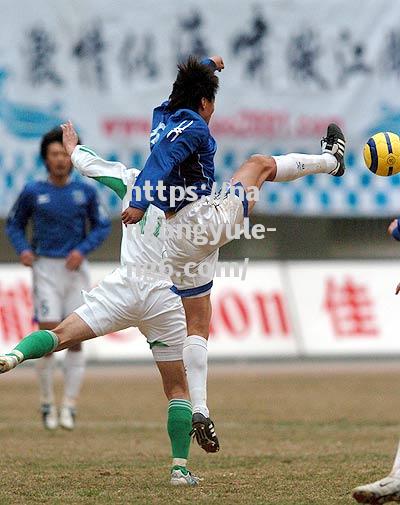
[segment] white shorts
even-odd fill
[[[51,322],[60,322],[82,304],[82,290],[88,289],[90,285],[88,268],[88,264],[86,260],[83,261],[79,269],[75,271],[68,270],[65,265],[65,258],[59,258],[39,257],[34,263],[32,268],[33,274],[33,296],[34,302],[35,320],[40,323]]]
[[[225,194],[214,197],[206,197],[190,203],[166,221],[170,231],[166,234],[165,245],[169,264],[171,265],[171,279],[174,285],[172,291],[180,296],[192,298],[208,294],[211,289],[218,259],[219,248],[231,240],[227,233],[227,229],[233,231],[235,227],[240,229],[247,214],[247,200],[243,201],[239,196],[228,190]],[[200,234],[206,243],[201,244],[194,241],[196,226],[203,226]],[[216,239],[211,232],[211,225],[216,230],[221,230],[221,234]],[[184,228],[191,231],[191,236],[180,231]]]
[[[185,315],[181,299],[170,290],[171,284],[168,280],[149,281],[137,278],[131,275],[127,275],[127,267],[121,267],[109,274],[93,289],[89,293],[83,292],[84,304],[75,310],[76,314],[84,320],[97,336],[103,335],[131,327],[137,327],[147,339],[156,361],[173,361],[182,359],[183,342],[187,335]]]

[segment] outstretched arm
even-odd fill
[[[92,178],[105,185],[117,193],[120,199],[123,199],[127,190],[127,168],[121,162],[110,162],[103,159],[92,150],[86,146],[78,144],[78,136],[70,120],[68,123],[61,125],[63,132],[63,145],[67,152],[71,157],[73,165],[82,175]]]
[[[213,67],[214,71],[218,71],[220,72],[225,68],[224,66],[224,62],[221,56],[216,55],[206,59],[202,60],[202,63],[209,65]]]

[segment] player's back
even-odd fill
[[[152,151],[156,149],[161,161],[169,162],[167,158],[174,143],[178,144],[177,139],[184,140],[188,154],[185,159],[174,165],[168,176],[164,178],[163,182],[167,188],[166,194],[170,195],[170,187],[193,187],[198,197],[210,194],[215,178],[214,156],[217,148],[215,139],[213,138],[205,121],[199,114],[190,109],[179,109],[173,112],[168,110],[168,101],[163,103],[153,111],[152,130],[150,136],[150,147]],[[163,210],[170,210],[169,199],[164,203],[156,198],[154,204]],[[186,204],[185,200],[172,209],[177,210]]]

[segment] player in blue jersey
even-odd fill
[[[101,211],[95,189],[87,184],[71,180],[72,163],[62,144],[62,128],[55,128],[43,137],[41,145],[41,155],[48,172],[47,180],[33,182],[26,185],[13,207],[8,217],[6,231],[23,265],[32,268],[35,317],[41,330],[51,330],[82,303],[81,290],[89,288],[88,266],[86,256],[104,241],[110,230],[110,221]],[[55,359],[53,354],[38,360],[37,370],[39,375],[41,409],[44,426],[49,429],[56,429],[58,424],[67,429],[74,429],[76,402],[84,374],[84,357],[80,343],[67,351],[63,364],[64,374],[64,394],[59,417],[54,404],[53,381],[53,370]],[[33,223],[33,235],[31,243],[26,238],[26,228],[29,221]],[[88,222],[91,230],[86,232]]]
[[[329,125],[326,136],[321,141],[322,153],[318,155],[309,155],[294,153],[283,156],[253,155],[233,174],[229,190],[221,192],[217,197],[213,197],[215,141],[210,133],[208,125],[213,114],[218,81],[215,71],[224,69],[223,58],[216,56],[202,62],[190,57],[187,62],[178,66],[179,71],[168,100],[154,110],[151,138],[151,153],[133,188],[130,207],[121,214],[125,225],[136,223],[142,218],[150,202],[164,211],[168,219],[169,231],[166,237],[166,251],[172,267],[173,290],[182,297],[186,315],[188,336],[184,344],[183,357],[186,366],[190,394],[193,406],[193,432],[199,444],[209,453],[219,450],[219,444],[206,402],[207,360],[207,343],[211,313],[210,292],[215,271],[219,248],[230,240],[230,231],[236,224],[241,226],[253,208],[256,200],[247,198],[250,193],[254,194],[267,181],[273,182],[290,181],[309,174],[325,173],[337,176],[343,175],[345,170],[344,161],[345,138],[339,127],[334,124]],[[194,233],[185,233],[187,229],[194,231],[200,228],[205,232],[202,242],[193,240]],[[212,233],[217,227],[221,232],[216,242]]]

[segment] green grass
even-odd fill
[[[166,404],[156,372],[147,368],[95,369],[89,370],[81,397],[77,429],[72,433],[60,430],[50,434],[42,429],[38,412],[37,389],[33,369],[21,369],[0,377],[1,406],[0,421],[0,504],[123,504],[270,505],[342,505],[354,503],[349,493],[354,486],[384,476],[390,469],[400,431],[400,373],[349,371],[345,373],[330,373],[330,363],[322,373],[268,373],[269,364],[241,370],[211,367],[209,393],[209,400],[221,444],[220,454],[207,455],[196,446],[192,445],[190,468],[204,480],[195,490],[169,487],[169,446],[165,426]]]

